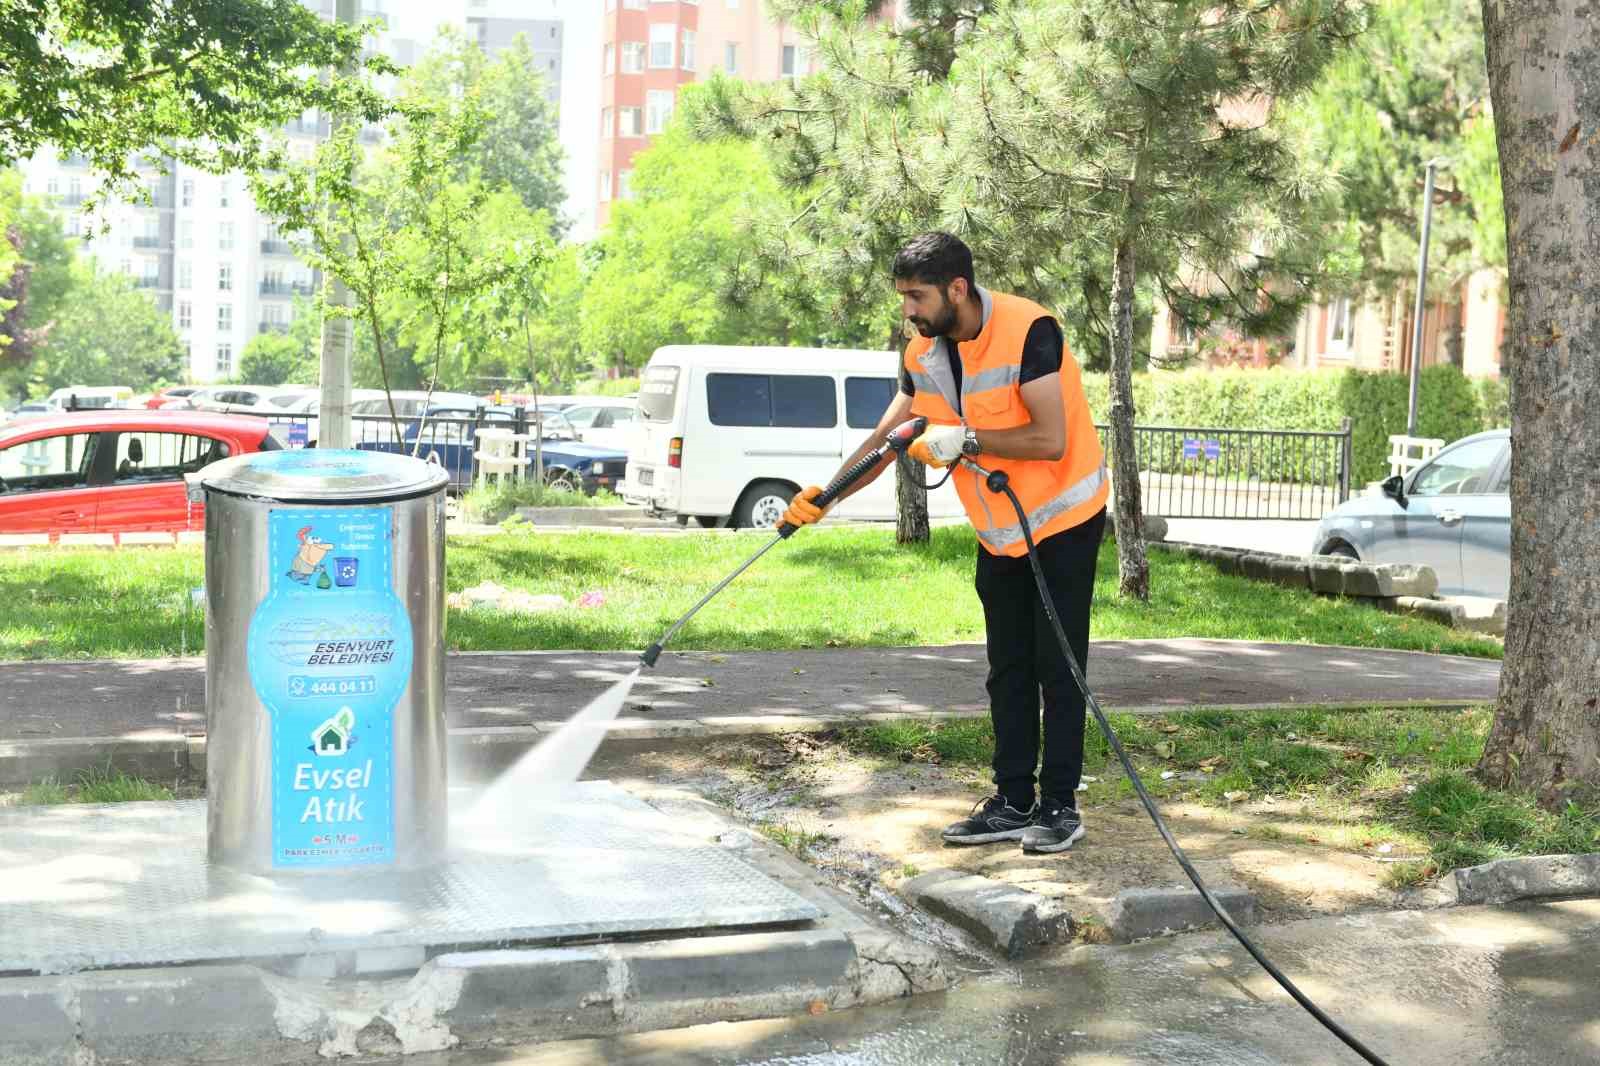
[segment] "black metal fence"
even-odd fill
[[[1135,445],[1145,514],[1170,518],[1208,518],[1314,520],[1350,497],[1351,425],[1347,418],[1339,431],[1270,430],[1197,427],[1134,426]],[[1098,424],[1102,444],[1111,460],[1110,427]]]
[[[424,425],[420,416],[402,417],[396,420],[387,415],[352,415],[351,446],[357,449],[412,455],[441,465],[450,476],[449,491],[458,494],[471,488],[476,478],[477,431],[488,425],[522,434],[529,432],[530,421],[524,410],[517,409],[513,418],[453,417],[428,416]],[[266,419],[275,439],[286,448],[316,446],[320,419],[316,415],[271,413],[251,411],[241,413]]]

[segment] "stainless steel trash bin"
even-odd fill
[[[213,464],[195,478],[205,501],[206,579],[208,853],[213,862],[258,872],[313,871],[375,865],[418,866],[442,859],[447,840],[443,650],[445,471],[437,465],[389,453],[310,449],[249,454]]]

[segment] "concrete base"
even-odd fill
[[[630,894],[669,909],[697,899],[708,924],[707,898],[738,906],[788,897],[790,914],[809,913],[817,918],[781,929],[747,911],[744,928],[703,924],[679,938],[611,938],[598,931],[577,944],[519,945],[484,928],[452,944],[396,944],[391,937],[367,936],[365,946],[333,951],[336,930],[320,933],[328,949],[249,960],[141,967],[125,954],[118,969],[8,976],[0,965],[0,1062],[10,1066],[129,1062],[308,1063],[349,1056],[383,1058],[401,1054],[621,1033],[837,1009],[944,988],[949,982],[935,951],[868,921],[847,898],[816,883],[815,871],[746,833],[735,849],[727,820],[702,803],[653,795],[650,807],[601,782],[564,792],[572,808],[588,807],[632,840],[620,866],[606,871],[605,856],[561,844],[562,861],[541,873],[532,860],[514,901],[474,899],[477,909],[546,905],[562,878],[582,878],[597,915],[615,911],[618,898]],[[0,952],[17,953],[20,907],[114,917],[124,888],[110,855],[96,861],[54,863],[55,884],[41,887],[37,865],[11,866],[0,886]],[[51,824],[50,809],[15,809],[7,818],[32,818],[36,836],[59,835],[62,853],[93,851],[94,846]],[[628,857],[653,851],[697,854],[676,875],[650,874]],[[263,923],[246,899],[229,899],[236,941]],[[115,924],[77,929],[83,951],[104,953],[115,934]],[[131,862],[163,845],[122,839],[114,858]],[[16,825],[0,825],[0,857],[18,858]],[[351,896],[345,917],[371,924],[371,900]],[[153,924],[181,924],[175,908],[151,904]],[[153,808],[191,808],[190,803],[119,806],[134,817]],[[564,816],[584,826],[586,816],[569,808]],[[529,831],[549,830],[531,816]],[[695,877],[695,866],[721,875]]]
[[[530,798],[516,825],[454,826],[452,851],[436,866],[409,871],[372,867],[262,877],[207,865],[204,801],[10,809],[0,813],[0,853],[8,867],[0,897],[0,972],[47,974],[120,967],[263,959],[315,976],[415,969],[432,952],[482,944],[549,943],[579,937],[794,924],[820,918],[820,910],[704,838],[692,836],[661,813],[603,781],[566,786],[552,799]]]

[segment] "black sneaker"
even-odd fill
[[[1086,833],[1079,813],[1074,807],[1046,797],[1036,806],[1034,819],[1021,835],[1022,851],[1037,853],[1053,853],[1067,850]]]
[[[969,817],[947,827],[941,835],[946,842],[961,845],[973,845],[1021,839],[1025,828],[1031,824],[1037,805],[1025,812],[1010,805],[1003,796],[997,794],[978,803]]]

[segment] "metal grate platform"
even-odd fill
[[[205,801],[0,810],[0,972],[55,973],[87,969],[297,956],[337,951],[402,947],[438,948],[801,922],[822,916],[816,907],[700,835],[685,832],[663,814],[606,782],[584,782],[563,793],[561,804],[530,808],[525,821],[494,838],[469,839],[460,830],[449,861],[424,871],[359,870],[347,873],[265,878],[208,866],[205,851]]]

